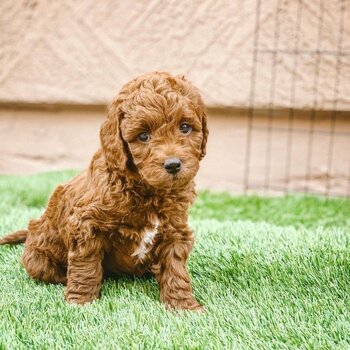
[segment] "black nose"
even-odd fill
[[[164,167],[168,173],[172,174],[176,174],[181,168],[181,161],[177,158],[168,158],[164,163]]]

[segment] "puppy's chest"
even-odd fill
[[[142,270],[152,261],[152,252],[157,240],[159,224],[159,221],[157,217],[153,217],[152,220],[149,220],[142,225],[132,225],[132,224],[120,226],[116,232],[111,235],[107,243],[108,247],[106,250],[107,254],[106,259],[106,268],[114,272],[123,272],[135,274],[141,274]]]
[[[156,237],[158,233],[159,221],[160,220],[156,219],[154,221],[141,230],[140,235],[140,239],[136,240],[133,253],[131,255],[132,257],[136,257],[139,261],[143,262],[147,257],[151,250],[154,245]]]

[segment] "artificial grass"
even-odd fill
[[[63,286],[47,285],[30,280],[19,261],[23,246],[0,246],[0,349],[232,349],[350,349],[350,204],[350,200],[294,196],[274,198],[244,197],[232,197],[226,194],[215,194],[201,193],[191,212],[191,225],[196,231],[197,241],[189,262],[194,293],[207,310],[205,314],[166,311],[159,301],[159,289],[154,279],[123,278],[104,281],[100,299],[84,307],[74,307],[63,302]],[[39,216],[52,189],[75,172],[42,174],[28,177],[0,177],[0,235],[26,226],[28,218]]]

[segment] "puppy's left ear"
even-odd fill
[[[202,133],[203,137],[201,146],[201,150],[200,159],[204,159],[203,158],[206,154],[206,146],[209,133],[209,131],[207,125],[207,116],[205,110],[202,115]]]

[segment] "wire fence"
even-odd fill
[[[261,17],[263,1],[256,0],[255,29],[253,45],[253,58],[251,74],[250,107],[248,111],[248,125],[246,143],[246,155],[244,175],[244,191],[247,193],[258,190],[267,193],[280,192],[278,193],[299,192],[329,196],[350,197],[350,112],[342,111],[338,108],[340,81],[344,64],[350,64],[350,43],[344,43],[344,28],[347,24],[346,16],[350,10],[350,1],[346,0],[337,1],[338,20],[339,18],[337,41],[334,45],[335,50],[323,49],[322,40],[322,32],[324,28],[324,15],[328,0],[319,0],[319,13],[317,27],[315,34],[315,49],[306,49],[300,46],[300,41],[303,35],[301,28],[305,4],[302,0],[296,0],[294,39],[287,49],[279,47],[282,24],[287,13],[280,10],[286,0],[276,0],[273,40],[270,40],[270,47],[261,44],[264,40],[264,33],[261,29],[262,24]],[[314,69],[312,83],[312,102],[310,108],[302,111],[295,107],[298,89],[297,80],[300,58],[308,55],[312,60]],[[319,89],[322,79],[321,65],[324,59],[330,56],[335,58],[335,67],[333,79],[332,104],[330,110],[321,110],[319,103]],[[277,89],[282,87],[277,84],[279,58],[287,54],[292,61],[292,66],[288,88],[289,108],[285,109],[278,109],[275,105],[275,98]],[[259,67],[259,62],[267,57],[271,61],[269,74],[270,79],[268,108],[263,113],[254,107],[256,104]],[[264,165],[259,179],[251,174],[255,171],[252,162],[252,153],[255,146],[255,133],[263,133],[265,140],[262,153]],[[285,168],[277,182],[274,173],[276,167],[274,163],[274,151],[275,147],[283,149],[284,155],[284,164],[278,164]],[[278,140],[283,140],[282,144],[275,144],[274,137],[276,133],[280,134]],[[315,169],[315,163],[322,164],[322,169]]]

